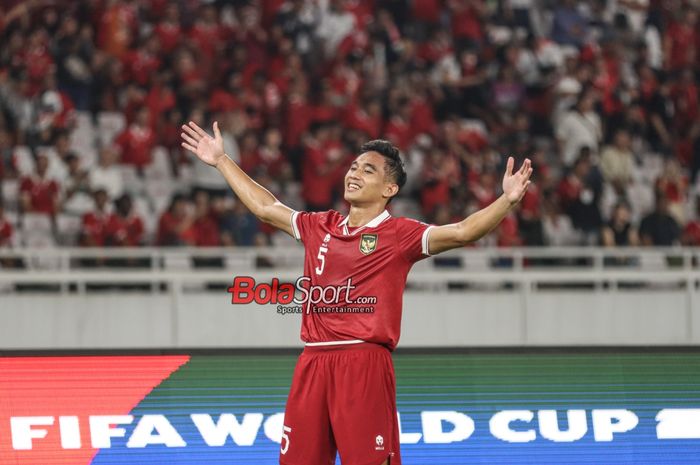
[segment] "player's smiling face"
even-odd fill
[[[352,204],[367,204],[382,201],[386,201],[398,191],[398,187],[392,180],[387,178],[385,167],[385,158],[377,152],[370,151],[362,154],[355,159],[349,169],[345,176],[344,183],[344,196],[345,200]]]

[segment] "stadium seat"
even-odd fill
[[[152,162],[144,170],[145,178],[150,181],[155,180],[165,180],[171,183],[172,174],[170,164],[169,155],[167,149],[161,146],[157,146],[152,152]]]
[[[171,180],[157,179],[150,180],[145,183],[145,192],[148,198],[151,202],[151,208],[158,218],[163,212],[164,212],[170,203],[171,197],[175,190],[176,186]]]
[[[78,239],[82,224],[82,220],[79,215],[63,213],[56,216],[56,221],[57,233],[58,237],[57,238],[60,244],[67,246],[73,246],[77,245],[77,239]]]
[[[5,212],[14,212],[18,210],[19,190],[19,181],[14,179],[5,179],[0,183],[1,189],[0,195],[2,196],[3,203],[5,207]]]
[[[14,156],[17,170],[20,176],[25,176],[33,174],[35,170],[35,164],[33,155],[30,148],[27,146],[16,146],[14,152]]]
[[[86,168],[90,167],[96,162],[97,154],[95,147],[97,140],[95,129],[91,115],[87,112],[76,112],[76,126],[70,135],[70,148],[81,158],[82,166]]]
[[[134,213],[140,217],[144,225],[144,240],[148,243],[153,243],[155,240],[155,236],[157,229],[159,217],[153,211],[148,198],[142,195],[132,195]]]
[[[80,216],[85,213],[93,209],[94,205],[93,197],[84,192],[76,193],[69,199],[63,204],[63,209],[67,214]]]
[[[21,222],[22,245],[26,247],[37,248],[52,247],[56,245],[56,241],[54,237],[53,230],[50,217],[46,214],[28,213],[23,215]]]
[[[133,195],[142,195],[144,191],[144,182],[139,176],[134,166],[130,165],[118,165],[121,172],[124,185],[124,189],[129,193]]]
[[[119,112],[100,112],[97,116],[97,126],[99,142],[101,146],[111,145],[115,139],[126,127],[126,120],[124,114]]]

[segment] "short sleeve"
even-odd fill
[[[323,213],[296,211],[292,213],[291,220],[291,224],[294,237],[297,241],[303,242],[308,233],[318,226],[319,219],[322,214]]]
[[[430,231],[434,226],[415,220],[407,218],[397,218],[397,223],[396,230],[398,247],[405,258],[411,263],[413,263],[430,256],[428,244]]]

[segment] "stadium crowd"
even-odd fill
[[[521,204],[482,245],[700,245],[700,203],[696,200],[700,167],[700,2],[696,0],[256,0],[147,0],[9,1],[0,15],[0,246],[261,245],[289,241],[259,223],[234,197],[217,171],[199,162],[180,148],[180,124],[191,119],[206,128],[217,119],[224,135],[226,152],[248,173],[294,209],[344,209],[341,179],[362,141],[387,138],[403,151],[409,182],[391,205],[392,212],[442,224],[460,219],[496,200],[506,155],[533,159],[535,181]]]

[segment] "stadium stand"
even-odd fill
[[[402,149],[409,175],[407,186],[392,206],[394,212],[442,224],[460,218],[491,202],[498,194],[505,154],[533,158],[536,179],[520,208],[479,246],[700,245],[697,174],[700,169],[700,31],[697,1],[624,0],[564,1],[534,0],[396,0],[124,1],[32,1],[8,1],[0,15],[0,174],[3,207],[0,211],[0,247],[180,245],[184,246],[283,245],[290,241],[273,233],[238,205],[218,173],[184,153],[179,144],[179,124],[190,119],[206,127],[217,119],[224,134],[227,153],[282,200],[297,209],[344,209],[339,181],[360,144],[369,138],[386,137]]]

